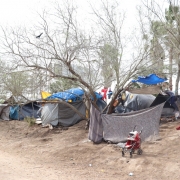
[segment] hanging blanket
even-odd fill
[[[136,111],[133,112],[115,115],[111,115],[103,114],[101,115],[103,126],[103,136],[104,140],[110,141],[114,143],[117,143],[126,140],[128,135],[133,129],[135,125],[137,125],[137,129],[138,133],[141,129],[142,126],[143,128],[141,136],[142,141],[148,140],[149,138],[153,138],[158,137],[159,133],[159,123],[161,115],[162,110],[164,105],[164,103],[161,104],[152,108]]]
[[[101,116],[100,111],[98,111],[91,103],[90,114],[90,119],[89,128],[89,132],[88,136],[90,140],[91,140],[95,143],[100,143],[102,141],[103,137],[103,129]]]

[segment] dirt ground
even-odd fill
[[[160,126],[160,137],[157,141],[145,142],[142,143],[143,154],[141,155],[133,154],[132,158],[129,157],[129,153],[122,157],[120,148],[113,144],[108,144],[104,142],[100,144],[94,144],[88,140],[88,132],[85,128],[85,120],[67,129],[61,127],[52,129],[46,128],[42,128],[41,125],[28,126],[27,122],[21,121],[0,121],[0,180],[81,180],[134,180],[138,179],[145,180],[173,180],[180,179],[180,130],[176,130],[176,127],[180,126],[180,120],[168,122],[164,120]],[[133,176],[129,176],[131,172]]]

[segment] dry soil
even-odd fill
[[[121,153],[121,149],[114,144],[108,144],[104,142],[100,144],[95,144],[88,140],[88,130],[85,130],[85,120],[67,129],[60,127],[52,129],[47,128],[43,128],[39,125],[28,126],[27,122],[21,121],[0,121],[0,180],[137,180],[176,180],[180,180],[180,130],[176,130],[176,127],[180,126],[180,120],[174,121],[164,121],[160,125],[160,137],[157,141],[143,142],[142,144],[143,154],[141,155],[134,154],[131,159],[127,153],[123,158]]]

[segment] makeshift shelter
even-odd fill
[[[43,107],[41,113],[42,125],[44,125],[51,124],[55,126],[56,125],[59,123],[60,125],[68,127],[69,126],[71,126],[81,121],[83,118],[76,113],[71,107],[66,104],[59,102],[51,103],[50,101],[49,103],[47,102]],[[80,101],[76,102],[68,103],[71,105],[75,108],[82,114],[83,114],[85,118],[86,110],[86,108],[84,103],[83,101]]]
[[[100,113],[92,104],[91,108],[91,112],[89,130],[89,139],[96,143],[100,143],[104,139],[105,141],[109,141],[115,143],[121,142],[127,139],[128,133],[133,129],[135,125],[139,125],[143,127],[143,131],[141,135],[142,141],[147,140],[151,138],[157,138],[159,131],[159,123],[162,111],[164,106],[164,102],[160,103],[156,106],[150,107],[153,102],[156,98],[151,92],[143,94],[141,90],[141,94],[126,93],[126,97],[123,99],[121,95],[121,102],[119,110],[119,113],[107,114]],[[136,80],[132,80],[132,82],[138,82],[143,83],[147,85],[156,85],[160,83],[164,82],[168,79],[160,78],[156,74],[152,74],[145,77],[140,77]],[[156,86],[157,90],[153,92],[160,92],[160,88]],[[116,107],[116,112],[118,112],[118,107]]]
[[[7,104],[0,104],[0,120],[9,120],[10,106]]]
[[[85,117],[86,113],[86,108],[84,102],[82,101],[83,99],[84,92],[82,89],[78,88],[73,88],[63,92],[59,92],[52,95],[46,98],[46,102],[42,108],[41,113],[42,126],[43,125],[51,124],[55,126],[58,124],[58,123],[63,126],[71,126],[77,123],[83,119],[84,118],[80,117],[70,106],[67,105],[69,104],[78,111]],[[68,104],[66,104],[61,101],[64,101]]]
[[[116,112],[114,113],[125,113],[133,111],[137,111],[139,110],[148,108],[151,105],[155,98],[155,96],[148,94],[133,94],[126,91],[127,92],[123,94],[121,98],[124,100],[120,102],[118,106],[116,106],[114,111]]]
[[[126,96],[126,98],[124,102],[124,108],[125,106],[124,113],[126,113],[132,111],[137,111],[142,109],[146,109],[146,108],[150,107],[150,106],[154,100],[155,98],[155,96],[147,94],[146,95],[144,94],[136,94],[128,93]]]
[[[43,107],[42,106],[41,115],[42,125],[52,124],[54,126],[58,124],[58,123],[63,126],[71,126],[83,120],[83,117],[82,117],[72,109],[72,106],[73,107],[85,117],[86,117],[86,107],[84,102],[83,101],[84,91],[81,89],[77,88],[73,88],[63,92],[59,92],[54,94],[50,96],[45,100],[47,100]],[[95,92],[95,93],[97,100],[97,105],[101,111],[106,106],[106,102],[102,100],[102,96]],[[67,103],[63,103],[64,100]]]
[[[151,107],[157,106],[159,104],[164,103],[164,105],[161,116],[163,117],[174,116],[175,116],[175,112],[176,114],[175,110],[171,105],[168,100],[169,98],[169,96],[167,95],[158,94],[155,99],[150,106]]]
[[[39,117],[38,112],[41,106],[38,102],[34,101],[35,102],[31,102],[26,104],[15,105],[10,107],[10,115],[9,113],[10,119],[15,120],[24,120],[24,118],[29,117],[33,118],[37,118]]]
[[[89,130],[89,136],[88,134],[89,139],[93,141],[95,143],[99,143],[104,139],[105,141],[109,141],[113,143],[117,143],[126,140],[128,133],[133,129],[135,125],[140,125],[143,127],[143,131],[141,136],[143,141],[147,140],[151,138],[157,138],[157,137],[159,133],[159,122],[162,110],[164,103],[160,104],[160,105],[153,107],[141,110],[128,113],[120,114],[101,114],[92,104],[91,108],[91,112]]]

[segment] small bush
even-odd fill
[[[31,126],[35,124],[36,120],[36,119],[29,117],[27,117],[23,120],[26,121],[29,125],[30,126]]]

